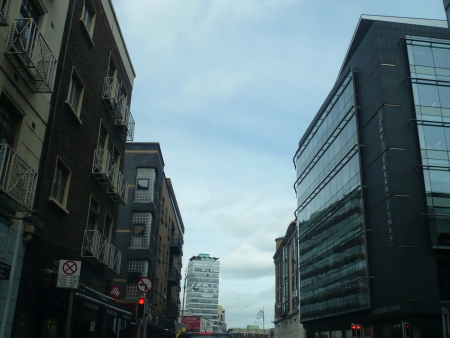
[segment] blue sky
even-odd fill
[[[292,160],[299,140],[333,86],[361,14],[438,19],[446,19],[441,0],[156,0],[113,0],[118,19],[137,75],[132,96],[131,110],[136,122],[135,142],[159,142],[163,153],[166,176],[171,177],[186,230],[183,262],[185,267],[192,256],[205,252],[221,260],[219,303],[225,308],[228,328],[244,327],[263,322],[255,317],[262,308],[265,313],[265,328],[273,327],[275,284],[273,258],[276,238],[284,235],[297,207],[294,189],[295,172]]]

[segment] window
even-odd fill
[[[51,196],[55,202],[56,201],[61,206],[65,208],[67,204],[67,199],[69,188],[71,173],[67,166],[66,166],[62,160],[58,157],[53,180]]]
[[[140,293],[136,286],[136,282],[142,277],[144,277],[148,275],[149,264],[147,260],[141,260],[131,259],[128,261],[127,272],[127,280],[128,284],[125,291],[125,298],[138,298],[140,295]]]
[[[108,65],[107,76],[108,77],[113,78],[117,77],[117,67],[112,55],[111,53],[110,56]]]
[[[96,14],[92,3],[91,0],[85,0],[83,7],[81,18],[88,33],[91,38],[92,38],[94,29],[95,21]]]
[[[7,144],[13,148],[15,135],[20,119],[20,115],[14,105],[9,101],[4,93],[1,93],[0,100],[0,143]]]
[[[69,86],[68,96],[67,97],[67,101],[66,101],[70,106],[77,117],[79,118],[81,109],[81,105],[84,91],[84,87],[82,83],[75,70],[73,69]]]
[[[87,230],[96,230],[98,229],[99,215],[99,208],[100,210],[99,202],[92,196],[91,195],[89,210],[87,228]]]
[[[105,126],[103,122],[101,122],[98,136],[97,149],[107,149],[107,147],[109,135],[108,131]]]
[[[42,12],[36,5],[32,0],[23,0],[21,6],[20,11],[19,18],[32,18],[38,25],[39,21],[39,18]]]
[[[152,221],[152,214],[149,212],[133,212],[132,219],[132,230],[130,244],[130,248],[137,248],[141,249],[150,247],[150,237]]]
[[[134,202],[153,202],[154,187],[156,176],[156,170],[153,168],[138,168],[137,171],[136,186],[135,193],[135,197]]]
[[[113,221],[112,217],[107,214],[105,215],[105,219],[104,230],[103,235],[111,242],[112,235]]]

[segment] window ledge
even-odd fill
[[[69,107],[72,112],[77,119],[80,124],[81,126],[82,124],[82,122],[78,115],[76,111],[73,107],[71,103],[67,100],[65,100],[65,104]]]
[[[51,196],[49,198],[50,203],[51,202],[58,207],[63,211],[68,214],[69,214],[69,212],[61,203]]]
[[[81,24],[84,29],[85,32],[92,47],[94,47],[94,43],[93,38],[86,25],[83,19],[82,18],[78,19],[80,20]]]

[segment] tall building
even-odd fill
[[[188,283],[186,293],[186,302],[185,309],[191,310],[193,316],[200,316],[213,321],[213,330],[217,330],[218,324],[219,288],[219,275],[220,265],[219,258],[212,257],[208,254],[203,254],[201,253],[190,258],[187,269],[187,276],[191,275],[195,277],[196,283]]]
[[[0,302],[0,337],[11,337],[11,333],[15,310],[17,306],[18,286],[23,278],[22,269],[25,252],[42,234],[38,219],[33,215],[34,222],[29,218],[34,212],[34,201],[38,184],[39,165],[43,157],[45,133],[49,125],[49,113],[52,94],[55,90],[55,77],[58,57],[59,58],[69,0],[53,2],[44,0],[37,2],[26,0],[21,1],[3,0],[0,7],[0,81]]]
[[[225,310],[220,304],[218,307],[218,322],[217,331],[220,332],[226,332],[227,330],[226,317]]]
[[[274,256],[275,274],[275,303],[274,330],[276,338],[289,338],[293,336],[300,338],[305,338],[305,332],[300,322],[299,309],[299,286],[298,263],[299,252],[298,251],[298,235],[296,222],[292,221],[287,228],[285,236],[276,239],[276,251]]]
[[[361,332],[366,337],[403,337],[407,326],[414,337],[447,337],[450,293],[450,161],[450,34],[446,21],[389,17],[361,16],[335,85],[300,141],[294,160],[297,176],[295,184],[298,207],[296,211],[299,241],[300,296],[300,317],[309,337],[325,336],[350,337],[352,323],[361,325]]]
[[[122,252],[121,273],[113,282],[123,291],[118,300],[133,313],[136,308],[136,303],[141,294],[137,287],[139,280],[144,277],[149,278],[152,283],[152,289],[145,295],[148,306],[148,316],[146,316],[146,332],[150,338],[168,334],[167,331],[174,333],[180,307],[181,275],[184,235],[184,226],[171,180],[165,176],[164,167],[164,161],[159,143],[127,143],[126,149],[124,173],[126,180],[130,182],[129,203],[120,207],[119,221],[116,240],[116,245]]]
[[[51,95],[36,94],[29,99],[17,95],[17,101],[22,105],[28,102],[44,103],[48,106],[40,118],[29,110],[10,110],[7,118],[9,130],[13,130],[14,123],[21,122],[14,117],[16,113],[22,113],[27,123],[22,125],[24,134],[40,136],[27,146],[29,154],[25,158],[32,159],[33,166],[38,165],[39,176],[32,212],[43,224],[40,234],[26,244],[21,281],[17,285],[19,290],[11,337],[42,337],[87,336],[104,337],[112,333],[109,323],[119,318],[125,326],[130,326],[131,312],[124,309],[110,297],[109,288],[112,280],[120,271],[121,253],[114,244],[119,206],[126,203],[128,185],[121,174],[126,141],[133,138],[134,124],[129,108],[135,75],[111,0],[34,1],[12,1],[15,19],[12,23],[10,40],[15,45],[11,65],[17,69],[11,76],[17,87],[27,83],[33,92],[52,91]],[[28,233],[36,232],[36,228],[27,228]],[[28,63],[38,56],[31,68]],[[30,150],[37,154],[33,157]]]

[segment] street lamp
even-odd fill
[[[193,290],[197,291],[200,288],[196,286],[197,282],[195,275],[186,271],[184,283],[183,296],[183,300],[181,316],[181,323],[183,324],[184,311],[186,298],[186,286],[189,285],[194,284],[193,289]]]
[[[264,311],[264,306],[263,309],[258,312],[256,318],[257,319],[261,319],[262,317],[263,323],[263,335],[265,334],[264,323],[265,318]]]

